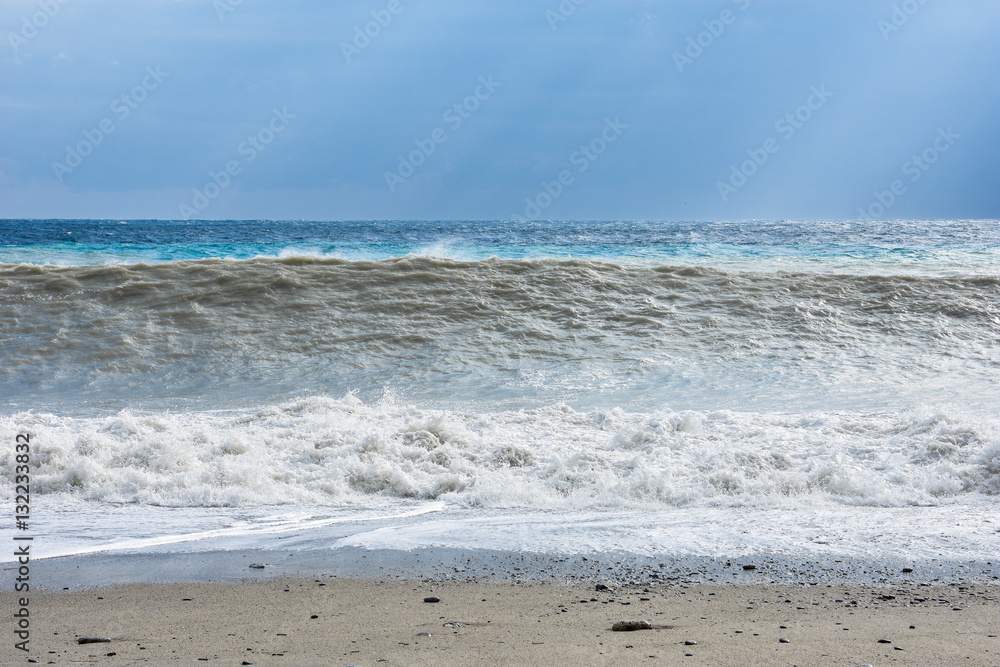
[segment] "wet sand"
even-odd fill
[[[11,615],[3,614],[4,664],[23,663],[30,657],[44,664],[90,663],[112,665],[189,663],[277,665],[753,665],[941,665],[1000,666],[1000,587],[997,582],[942,585],[916,582],[884,586],[826,583],[729,585],[658,583],[631,585],[609,582],[605,591],[593,583],[567,583],[401,580],[312,577],[241,583],[145,583],[31,594],[31,652],[13,651]],[[653,629],[630,632],[612,632],[613,623],[624,620],[648,620]],[[77,645],[78,636],[108,636],[110,643]],[[0,596],[4,610],[15,609],[16,594],[4,591]],[[431,595],[440,602],[424,602]]]

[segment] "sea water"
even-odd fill
[[[767,554],[991,560],[1000,552],[1000,226],[991,221],[661,223],[657,222],[295,222],[25,221],[0,221],[0,438],[4,498],[13,504],[16,434],[32,435],[32,527],[39,532],[35,556],[260,548],[302,549],[447,547],[566,553],[608,552],[715,557]]]

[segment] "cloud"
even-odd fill
[[[0,192],[0,216],[91,215],[176,217],[176,192],[189,200],[277,108],[288,108],[298,116],[289,132],[240,172],[207,212],[218,217],[303,217],[502,218],[523,207],[608,117],[621,117],[629,132],[551,205],[546,215],[559,218],[851,218],[941,126],[953,125],[965,138],[892,211],[898,217],[996,217],[1000,201],[1000,174],[988,167],[1000,144],[995,118],[1000,110],[998,9],[972,0],[925,4],[886,39],[879,27],[893,9],[859,0],[796,3],[777,0],[706,3],[636,0],[580,3],[553,28],[546,12],[559,10],[559,4],[520,0],[502,3],[382,1],[268,3],[232,2],[222,17],[210,1],[173,0],[150,3],[72,1],[15,50],[5,38],[2,66],[6,90],[0,100],[0,144],[9,163]],[[811,86],[828,85],[837,95],[725,202],[716,186],[747,153],[775,134],[774,121],[800,105]],[[139,86],[150,66],[172,73],[57,187],[52,165],[112,112],[113,103]],[[428,155],[406,184],[391,191],[384,178],[433,130],[448,127],[443,115],[486,75],[504,84]],[[16,29],[37,10],[35,3],[16,1],[0,6],[0,23]],[[693,44],[699,55],[679,73],[674,58]],[[344,43],[358,51],[345,59]]]

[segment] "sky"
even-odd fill
[[[0,12],[0,218],[243,219],[573,219],[577,220],[912,219],[1000,218],[1000,1],[983,0],[14,0],[2,0]]]

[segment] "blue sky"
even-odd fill
[[[409,219],[652,219],[979,218],[1000,218],[1000,66],[1000,4],[992,0],[640,0],[352,1],[286,0],[3,0],[0,14],[0,218]]]

